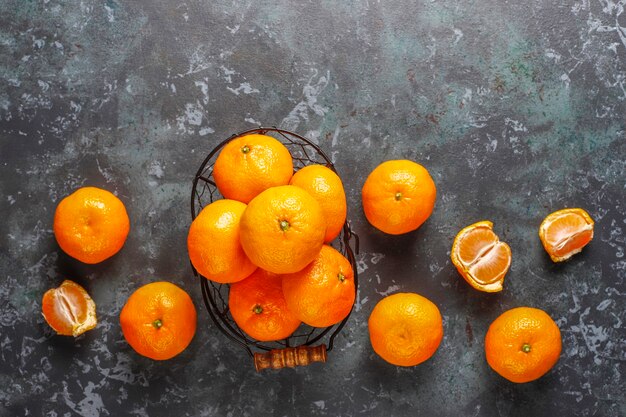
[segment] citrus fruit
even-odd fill
[[[55,212],[53,227],[55,236],[59,245],[64,252],[82,262],[89,264],[98,263],[116,254],[122,247],[128,234],[130,226],[129,218],[124,205],[115,195],[105,190],[94,187],[82,187],[63,199],[58,205]]]
[[[245,204],[238,201],[224,199],[215,201],[204,208],[192,223],[188,234],[187,243],[190,259],[194,267],[203,276],[213,281],[221,283],[232,283],[243,279],[252,273],[257,268],[248,258],[241,247],[239,226],[241,217],[246,208]]]
[[[347,210],[346,196],[341,179],[334,171],[324,165],[315,165],[309,165],[296,172],[291,179],[290,184],[300,187],[309,193],[317,200],[321,207],[327,222],[327,228],[324,242],[330,242],[338,236],[346,220]]]
[[[126,340],[135,351],[139,354],[155,360],[164,360],[172,358],[182,352],[192,340],[196,330],[196,309],[189,295],[181,288],[169,282],[161,281],[147,284],[139,288],[129,297],[120,314],[120,321],[123,334]]]
[[[301,271],[291,274],[283,274],[282,288],[288,307],[302,322],[314,327],[325,327],[333,325],[344,319],[350,312],[355,300],[355,288],[353,268],[349,262],[340,252],[325,244],[315,259]]]
[[[523,383],[535,380],[547,373],[558,361],[561,350],[561,337],[559,328],[549,315],[540,309],[525,307],[519,307],[506,311],[501,315],[490,325],[485,338],[485,350],[487,362],[493,370],[510,381],[518,383]]]
[[[568,259],[575,254],[578,253],[592,240],[594,231],[594,221],[584,209],[577,208],[559,210],[547,216],[540,225],[539,232],[540,239],[546,251],[554,262],[560,262]]]
[[[59,287],[50,289],[43,295],[42,304],[42,313],[47,323],[60,335],[77,336],[95,327],[97,323],[96,310],[96,305],[84,288],[78,284],[70,280],[64,280]]]
[[[464,228],[456,235],[451,252],[451,260],[463,278],[475,289],[486,292],[497,292],[502,290],[504,278],[510,266],[511,260],[511,249],[506,243],[500,241],[498,237],[493,231],[493,223],[489,221],[480,221]]]
[[[369,175],[362,188],[362,198],[364,211],[367,219],[374,227],[386,233],[396,235],[406,233],[415,230],[426,221],[433,211],[436,195],[436,187],[429,173],[423,166],[409,160],[389,160],[378,165]]]
[[[370,339],[374,351],[386,361],[397,366],[415,366],[427,360],[435,353],[443,337],[443,327],[441,315],[436,305],[423,296],[413,293],[397,293],[386,297],[377,303],[369,317],[368,324]]]
[[[280,276],[258,268],[252,275],[242,281],[232,284],[230,288],[228,304],[232,317],[240,328],[251,337],[260,341],[273,341],[287,338],[298,328],[301,322],[288,308],[283,295]]]
[[[250,134],[233,139],[224,146],[216,160],[213,171],[213,175],[217,188],[225,198],[232,199],[247,203],[264,190],[271,187],[288,184],[293,174],[293,163],[291,155],[286,147],[273,137],[259,134]]]
[[[261,268],[274,273],[290,273],[300,271],[317,256],[323,244],[326,228],[326,224],[321,207],[317,201],[305,191],[295,186],[288,185],[270,188],[264,191],[251,201],[242,216],[240,224],[240,238],[243,249],[252,262]]]

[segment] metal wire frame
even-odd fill
[[[255,355],[253,349],[265,351],[287,347],[293,347],[303,345],[310,345],[319,341],[328,334],[327,351],[332,351],[334,340],[345,325],[352,312],[341,322],[332,326],[324,328],[316,328],[302,324],[290,338],[275,342],[259,342],[246,335],[237,325],[230,314],[227,301],[229,285],[216,283],[207,279],[198,273],[192,264],[193,274],[199,278],[204,302],[212,321],[225,336],[242,347],[251,356]],[[203,207],[218,199],[222,198],[212,177],[213,167],[218,154],[224,146],[235,138],[251,134],[269,134],[282,142],[289,150],[293,158],[295,171],[309,164],[322,164],[336,172],[335,168],[328,156],[318,146],[302,136],[292,132],[274,127],[261,127],[234,134],[219,144],[210,152],[201,165],[194,177],[191,196],[191,211],[192,221],[199,214]],[[349,221],[346,221],[339,236],[331,244],[348,259],[354,271],[354,277],[355,289],[358,288],[358,274],[355,255],[359,250],[359,238],[351,229]]]

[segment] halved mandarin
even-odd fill
[[[75,337],[95,327],[97,323],[96,312],[96,305],[84,288],[71,280],[66,280],[57,288],[49,289],[44,295],[42,301],[42,313],[47,323],[60,335],[74,336]]]
[[[560,262],[568,259],[575,254],[578,253],[592,240],[594,231],[594,222],[587,212],[580,208],[572,208],[559,210],[548,215],[541,224],[539,230],[539,237],[546,251],[554,262]]]
[[[493,231],[493,223],[489,221],[480,221],[464,228],[456,235],[451,252],[451,260],[463,278],[475,289],[486,292],[498,292],[502,290],[504,278],[510,266],[511,260],[511,249],[505,242],[501,242],[498,237]]]

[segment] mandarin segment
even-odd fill
[[[78,284],[70,280],[65,280],[59,287],[48,290],[44,295],[42,299],[42,313],[47,323],[60,335],[74,336],[75,337],[93,328],[97,325],[96,306],[92,299],[84,288]]]
[[[120,322],[123,334],[130,346],[139,354],[155,360],[167,360],[181,353],[189,344],[195,335],[197,316],[195,307],[189,295],[181,288],[169,282],[162,281],[147,284],[139,288],[129,297],[120,314]]]
[[[224,146],[216,160],[213,171],[213,177],[220,193],[226,198],[248,203],[257,195],[268,188],[288,184],[293,174],[293,161],[289,150],[278,140],[270,136],[258,134],[250,134],[233,139]]]
[[[497,292],[502,290],[504,278],[509,269],[512,257],[510,247],[505,243],[500,241],[498,237],[493,231],[493,223],[489,221],[480,221],[464,228],[456,235],[451,252],[451,260],[463,278],[475,289],[487,292]]]
[[[189,256],[194,267],[202,276],[213,281],[221,283],[230,283],[239,281],[250,275],[257,268],[244,252],[240,242],[240,223],[241,217],[246,208],[245,204],[238,201],[224,199],[215,201],[204,208],[192,223],[189,230],[187,241]]]
[[[108,191],[94,187],[83,187],[63,199],[58,205],[55,212],[53,226],[55,238],[63,251],[72,257],[88,264],[93,264],[101,262],[117,253],[123,246],[130,229],[130,221],[124,205],[120,199]]]
[[[440,344],[443,337],[443,324],[440,312],[436,305],[426,298],[418,294],[412,293],[396,293],[382,299],[374,308],[368,320],[368,325],[371,344],[375,352],[386,361],[392,364],[405,367],[418,365],[433,356]]]
[[[303,322],[314,327],[325,327],[333,325],[343,320],[351,312],[355,299],[355,287],[353,270],[349,261],[335,249],[325,244],[316,258],[302,270],[296,273],[283,275],[282,282],[282,289],[289,309]]]
[[[251,337],[259,341],[274,341],[287,338],[298,328],[301,322],[289,309],[284,297],[281,284],[282,280],[281,276],[258,268],[252,275],[242,281],[232,284],[230,288],[228,304],[231,315],[240,328]]]
[[[584,209],[577,208],[559,210],[547,216],[540,225],[539,232],[540,239],[546,251],[554,262],[561,262],[569,259],[575,254],[579,253],[593,238],[594,228],[594,221]]]
[[[485,349],[486,359],[491,368],[499,374],[510,381],[517,383],[525,383],[538,379],[549,371],[558,361],[561,351],[561,334],[557,325],[548,314],[539,309],[527,307],[518,307],[505,312],[496,319],[490,326],[485,338]]]
[[[313,197],[299,187],[288,185],[266,189],[251,201],[242,216],[240,224],[240,240],[245,253],[254,264],[268,271],[276,273],[292,273],[301,270],[316,257],[322,247],[326,230],[326,222],[320,205]]]
[[[362,203],[367,220],[376,228],[386,233],[395,235],[402,234],[415,230],[423,224],[433,212],[436,196],[436,188],[431,176],[423,166],[414,162],[406,160],[389,160],[378,165],[369,175],[362,188]]]
[[[347,205],[345,191],[340,177],[332,170],[326,166],[314,164],[304,167],[295,173],[289,184],[302,188],[314,197],[320,205],[327,221],[327,228],[324,240],[326,243],[330,242],[338,236],[345,222],[347,214]]]

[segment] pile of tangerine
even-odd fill
[[[203,208],[190,226],[187,243],[190,259],[194,267],[202,276],[217,283],[230,284],[228,307],[235,322],[249,336],[259,341],[274,341],[287,338],[303,323],[315,327],[327,327],[342,321],[351,311],[355,298],[354,274],[350,262],[339,252],[329,245],[340,233],[346,219],[347,205],[342,181],[334,171],[323,165],[308,165],[294,173],[292,156],[287,148],[275,138],[260,134],[248,134],[234,139],[224,146],[217,158],[212,171],[215,184],[224,199],[217,200]]]

